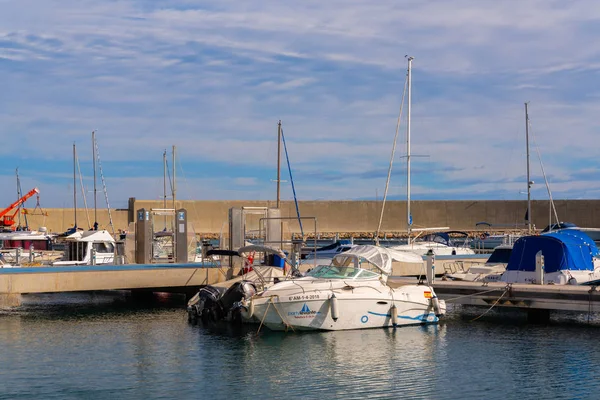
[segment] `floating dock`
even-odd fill
[[[504,282],[488,282],[445,281],[437,278],[432,286],[439,298],[445,300],[447,303],[502,308],[515,308],[527,310],[531,320],[542,321],[547,319],[549,312],[554,310],[567,311],[576,311],[589,313],[600,312],[600,292],[596,286],[566,285],[508,284]],[[415,279],[399,278],[390,278],[389,283],[393,286],[399,286],[405,284],[415,284]]]
[[[174,264],[138,264],[83,266],[39,267],[0,268],[0,308],[20,306],[22,294],[72,292],[110,290],[125,290],[149,292],[168,292],[192,295],[196,293],[201,286],[222,282],[230,279],[235,271],[231,269],[219,268],[213,265],[206,265],[198,263],[182,264]]]

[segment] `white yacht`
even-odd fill
[[[437,298],[432,288],[426,285],[408,285],[392,288],[387,283],[388,276],[392,273],[392,261],[411,263],[422,260],[419,256],[370,245],[360,245],[335,256],[330,265],[316,267],[304,277],[280,282],[242,302],[243,307],[242,318],[263,324],[273,330],[341,330],[392,327],[407,325],[437,323],[441,315],[445,314],[445,303]]]
[[[474,250],[466,246],[466,242],[459,245],[452,242],[448,233],[446,232],[441,232],[427,235],[419,240],[413,240],[406,244],[389,247],[393,250],[410,252],[422,256],[426,256],[430,249],[436,255],[471,255],[475,254]]]
[[[78,231],[70,235],[65,238],[66,247],[63,259],[52,264],[56,266],[75,265],[91,265],[110,264],[114,263],[115,247],[115,241],[108,231],[104,230],[95,231],[95,229],[90,231]]]

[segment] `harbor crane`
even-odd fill
[[[34,195],[39,194],[39,188],[34,188],[19,199],[13,203],[8,207],[0,212],[0,228],[10,228],[14,225],[15,221],[14,219],[19,210],[19,208],[23,203]],[[15,210],[11,215],[10,213],[14,210]]]

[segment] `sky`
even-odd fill
[[[525,102],[529,102],[532,193],[534,199],[548,198],[538,153],[555,199],[600,198],[600,160],[597,142],[600,134],[600,3],[593,1],[400,0],[256,1],[174,1],[0,0],[0,185],[0,207],[16,200],[16,168],[24,191],[39,187],[41,207],[72,207],[73,173],[72,145],[76,143],[85,196],[90,203],[93,174],[91,132],[95,130],[102,173],[98,172],[99,201],[103,204],[102,175],[111,208],[126,208],[128,198],[163,199],[163,153],[176,146],[177,199],[207,200],[270,200],[276,196],[277,121],[281,120],[298,200],[382,199],[405,81],[408,54],[413,57],[411,131],[411,190],[413,199],[526,199]],[[388,199],[406,199],[406,104],[403,111]],[[294,198],[284,155],[282,163],[282,200]]]

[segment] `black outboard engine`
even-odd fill
[[[250,281],[241,281],[233,284],[223,295],[220,300],[223,309],[226,310],[229,319],[236,322],[241,322],[241,317],[240,313],[241,301],[244,299],[248,299],[258,292],[254,283]]]
[[[211,286],[202,287],[195,297],[195,301],[191,301],[188,305],[188,319],[192,322],[200,318],[205,323],[222,319],[226,314],[221,305],[220,301],[219,301],[225,290],[224,288]]]

